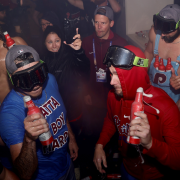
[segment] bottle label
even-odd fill
[[[7,40],[11,37],[8,35],[4,35],[6,36],[6,40]]]
[[[127,141],[130,145],[131,144],[137,145],[140,144],[140,138],[136,136],[129,136],[127,137]]]
[[[53,138],[51,134],[50,129],[48,132],[42,133],[43,134],[39,135],[39,139],[42,145],[45,146],[49,145],[53,142]],[[45,118],[44,117],[41,113],[40,109],[36,106],[35,105],[31,99],[30,101],[26,102],[26,105],[28,109],[27,115],[30,115],[39,113],[41,114],[41,118]]]
[[[45,141],[49,139],[50,139],[51,135],[50,131],[49,131],[45,133],[43,133],[40,135],[39,136],[39,140],[41,141]]]
[[[140,144],[140,138],[136,136],[128,136],[127,138],[127,142],[130,144],[135,144],[136,145]],[[132,118],[130,119],[134,120],[132,119],[137,119],[141,117],[136,116],[133,114],[132,113]],[[139,112],[144,113],[144,111],[139,111],[138,107],[135,112]]]
[[[8,49],[10,49],[17,44],[15,44],[14,42],[14,44],[8,47]]]

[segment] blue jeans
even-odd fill
[[[137,180],[137,179],[130,175],[126,170],[122,162],[121,167],[121,178],[122,176],[121,180]]]
[[[71,161],[70,166],[66,174],[58,179],[59,180],[76,180],[75,175],[73,163]]]

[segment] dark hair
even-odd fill
[[[45,13],[40,20],[40,24],[41,24],[41,20],[44,19],[48,21],[59,28],[60,28],[60,21],[58,17],[54,12],[50,11],[49,11]]]
[[[23,61],[28,60],[33,58],[33,57],[32,53],[27,52],[27,53],[22,54],[20,55],[14,60],[15,64],[17,64]]]
[[[33,58],[33,57],[32,53],[26,52],[26,53],[19,55],[15,60],[19,61],[26,60]]]
[[[48,26],[43,33],[43,43],[44,43],[47,37],[50,33],[54,33],[58,35],[61,40],[64,40],[64,36],[62,30],[61,32],[61,28],[60,30],[57,26],[53,25],[54,26]]]
[[[63,32],[56,26],[48,26],[43,33],[43,42],[42,40],[43,46],[43,52],[47,52],[47,49],[45,45],[45,41],[48,35],[52,33],[54,33],[58,35],[58,36],[61,40],[61,48],[63,46],[64,36]]]
[[[0,25],[0,40],[3,41],[3,47],[8,49],[7,44],[6,46],[6,41],[5,37],[3,33],[3,29]]]

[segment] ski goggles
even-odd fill
[[[115,67],[117,67],[128,70],[132,68],[133,66],[148,67],[148,59],[144,59],[136,56],[134,53],[129,50],[119,46],[114,45],[109,47],[103,62],[103,64],[107,65],[109,68],[112,64]]]
[[[166,19],[162,17],[158,14],[157,14],[153,16],[154,29],[156,30],[160,30],[163,34],[167,34],[172,32],[176,30],[179,26],[180,21],[177,22],[177,23],[172,19]]]
[[[12,84],[17,88],[19,88],[25,91],[32,91],[33,88],[37,85],[42,85],[45,81],[47,78],[48,72],[46,64],[42,61],[39,62],[39,63],[34,66],[22,71],[20,71],[12,75],[11,80]]]

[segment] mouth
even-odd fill
[[[41,89],[39,88],[42,86],[35,86],[32,91],[35,92],[36,92]]]
[[[58,48],[53,48],[52,51],[58,51],[60,49]]]

